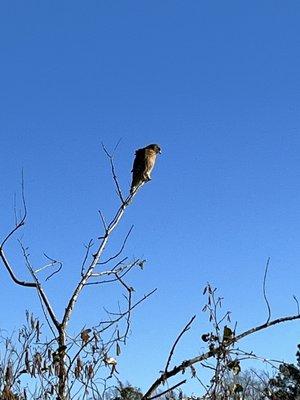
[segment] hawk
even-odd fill
[[[132,172],[132,182],[130,192],[132,195],[142,184],[151,180],[151,173],[153,169],[156,159],[157,154],[161,154],[161,149],[159,145],[155,144],[151,144],[143,148],[136,150],[135,155]]]

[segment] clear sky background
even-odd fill
[[[79,276],[84,244],[101,233],[97,210],[102,209],[108,220],[118,205],[109,173],[109,166],[100,146],[102,140],[110,150],[122,138],[116,157],[116,165],[122,187],[127,190],[131,180],[130,172],[135,149],[157,141],[163,150],[153,173],[153,180],[142,188],[129,208],[107,253],[113,252],[132,223],[135,227],[125,252],[129,257],[138,256],[148,259],[146,268],[131,275],[130,281],[139,297],[157,286],[158,292],[135,312],[131,336],[119,362],[120,378],[144,389],[150,384],[164,365],[172,341],[191,316],[197,314],[196,323],[178,348],[176,361],[199,354],[204,348],[199,336],[209,329],[201,309],[204,303],[201,290],[209,280],[224,297],[224,310],[230,309],[240,331],[265,321],[267,314],[262,294],[262,279],[267,258],[271,257],[267,289],[273,317],[296,312],[293,294],[300,298],[300,195],[299,190],[300,166],[300,2],[291,0],[215,1],[24,1],[2,0],[0,6],[0,107],[1,163],[0,230],[2,236],[13,223],[13,195],[20,192],[21,169],[24,168],[29,221],[22,234],[23,242],[29,246],[33,265],[43,266],[43,252],[64,261],[64,268],[60,278],[54,279],[46,286],[60,316],[65,306],[65,302]],[[243,342],[243,347],[264,356],[293,361],[300,335],[299,321],[258,334]],[[34,291],[13,287],[5,271],[0,268],[0,326],[9,332],[23,322],[25,308],[41,313]],[[73,330],[96,322],[106,302],[116,304],[108,290],[88,289],[79,303]],[[26,277],[26,270],[15,245],[10,245],[10,255],[20,277]],[[196,384],[185,389],[197,391]]]

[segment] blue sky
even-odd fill
[[[48,290],[60,315],[79,273],[85,242],[99,234],[100,225],[97,212],[100,207],[109,219],[117,205],[107,162],[101,150],[101,140],[111,149],[121,137],[116,159],[116,165],[123,188],[128,190],[134,150],[154,142],[160,143],[163,151],[154,170],[152,182],[141,188],[112,241],[112,252],[133,222],[135,227],[126,251],[128,256],[141,256],[148,260],[146,270],[132,275],[131,280],[140,296],[157,286],[158,292],[135,313],[132,336],[120,360],[120,377],[145,389],[163,366],[172,341],[191,315],[197,314],[197,321],[178,349],[178,360],[197,354],[204,348],[199,336],[207,330],[206,319],[200,312],[203,304],[202,289],[207,280],[218,287],[241,330],[264,321],[266,313],[261,286],[266,259],[271,257],[267,289],[274,316],[296,312],[292,294],[300,296],[299,279],[300,196],[299,191],[300,109],[300,4],[296,1],[143,1],[4,1],[0,4],[0,29],[1,75],[0,109],[1,161],[0,231],[3,235],[13,221],[13,194],[19,190],[21,169],[24,168],[29,217],[22,238],[28,244],[34,265],[43,265],[42,252],[65,261],[62,278],[48,284]],[[298,322],[254,336],[243,344],[268,357],[293,360],[300,333]],[[12,286],[4,270],[0,270],[0,301],[5,305],[0,318],[1,327],[10,330],[23,322],[26,307],[40,313],[34,293]],[[74,327],[94,322],[109,296],[92,290],[81,299]],[[12,243],[11,256],[21,277],[26,275],[25,268]],[[191,384],[186,390],[197,390],[197,386]]]

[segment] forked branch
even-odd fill
[[[109,224],[106,224],[101,213],[100,214],[103,223],[104,231],[103,235],[100,238],[100,243],[97,250],[95,254],[93,254],[93,259],[90,264],[82,274],[81,279],[74,290],[71,296],[68,304],[65,310],[63,317],[62,324],[61,324],[63,329],[66,327],[70,319],[72,312],[80,294],[83,289],[88,283],[89,279],[93,276],[93,272],[97,265],[101,264],[100,260],[103,253],[108,242],[110,236],[119,223],[124,214],[126,208],[130,205],[131,201],[136,194],[136,192],[129,194],[125,200],[122,194],[120,186],[116,175],[115,170],[113,159],[113,155],[108,152],[103,144],[102,145],[103,149],[109,159],[111,167],[113,177],[121,203],[116,213]],[[130,233],[132,228],[131,228],[127,235],[119,253],[123,250],[127,239]],[[105,263],[115,258],[114,256],[109,259]]]
[[[52,321],[56,328],[58,328],[60,324],[53,310],[49,300],[46,295],[40,283],[35,278],[33,282],[30,282],[18,279],[11,264],[6,256],[4,249],[5,245],[8,241],[25,223],[27,215],[27,210],[25,198],[24,187],[24,183],[23,170],[22,173],[22,193],[23,215],[18,222],[16,218],[16,224],[14,228],[8,233],[2,242],[0,246],[0,258],[4,266],[8,272],[13,282],[19,286],[35,288],[37,291]]]
[[[170,370],[163,372],[154,382],[146,392],[142,398],[142,400],[149,400],[154,392],[163,384],[170,378],[175,376],[179,373],[184,373],[186,369],[196,364],[217,356],[219,353],[224,351],[224,349],[228,348],[245,337],[253,334],[281,323],[300,319],[300,314],[296,314],[296,315],[281,317],[257,326],[245,331],[240,334],[236,336],[231,340],[224,342],[219,346],[200,355],[190,359],[184,361],[179,365]]]

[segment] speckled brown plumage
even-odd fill
[[[143,148],[136,150],[135,155],[132,172],[132,182],[130,192],[131,194],[135,192],[142,184],[151,180],[151,173],[153,169],[156,159],[157,154],[161,153],[160,145],[155,144],[151,144]]]

